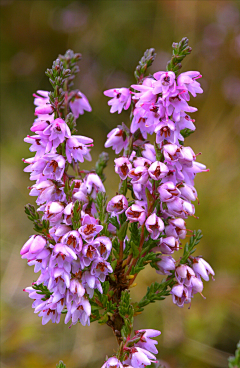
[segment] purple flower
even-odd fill
[[[137,204],[133,204],[127,209],[125,213],[127,217],[130,222],[139,222],[139,223],[141,226],[144,222],[146,218],[146,209],[141,206]]]
[[[176,238],[185,239],[187,231],[186,230],[186,224],[184,220],[180,218],[175,218],[177,219],[169,219],[168,223],[170,224],[165,228],[166,235],[168,236],[172,236]]]
[[[127,110],[129,107],[131,103],[131,93],[129,89],[127,88],[115,88],[117,89],[112,89],[104,91],[104,95],[112,98],[109,102],[108,100],[108,105],[111,106],[110,112],[113,113],[117,111],[118,111],[118,114],[121,113],[122,109]]]
[[[105,189],[103,184],[100,178],[97,174],[91,173],[85,177],[82,187],[83,192],[86,188],[86,193],[90,195],[91,193],[91,197],[94,199],[96,199],[97,193],[100,192],[105,192]]]
[[[110,357],[103,365],[101,368],[123,368],[123,366],[121,362],[115,357]]]
[[[214,276],[215,274],[212,268],[203,258],[199,257],[194,257],[193,260],[193,270],[199,275],[206,281],[209,281],[209,275],[210,275]]]
[[[65,323],[67,324],[72,318],[72,323],[73,325],[77,323],[79,321],[83,326],[88,325],[90,325],[90,317],[89,319],[91,312],[91,306],[88,300],[83,297],[80,302],[81,303],[73,302],[67,303],[67,309],[68,311],[65,318]]]
[[[150,234],[150,237],[155,240],[156,239],[158,238],[160,234],[164,229],[164,224],[162,220],[154,213],[148,217],[145,223],[146,228]]]
[[[157,188],[160,196],[160,200],[163,202],[168,202],[172,201],[177,197],[180,195],[180,190],[175,186],[173,182],[170,181],[166,182]]]
[[[30,179],[31,180],[36,180],[43,181],[47,179],[60,180],[61,180],[62,177],[64,172],[65,166],[65,160],[63,156],[56,154],[47,154],[43,157],[38,159],[31,158],[23,161],[29,164],[24,170],[26,172],[31,172]]]
[[[171,271],[175,270],[175,263],[176,261],[170,256],[161,256],[161,259],[158,263],[157,261],[157,265],[159,269],[157,272],[157,273],[164,275],[166,274],[169,275],[171,274],[170,270]]]
[[[83,247],[82,251],[83,259],[82,257],[83,264],[83,268],[86,267],[88,267],[94,259],[99,258],[100,255],[98,250],[96,246],[96,245],[91,244],[87,244]]]
[[[146,184],[147,180],[148,182],[149,175],[147,167],[141,166],[139,166],[135,168],[130,170],[128,174],[128,176],[132,179],[131,182],[133,184]]]
[[[103,226],[102,225],[98,225],[98,220],[95,219],[95,218],[88,216],[90,215],[85,215],[82,222],[82,226],[80,227],[79,232],[84,240],[89,242],[93,240],[93,239],[103,228]]]
[[[65,207],[61,202],[48,202],[46,206],[44,205],[39,208],[39,211],[44,211],[44,215],[43,218],[49,220],[50,222],[50,224],[55,224],[60,222],[63,216],[64,211]]]
[[[79,136],[75,135],[66,140],[66,154],[68,162],[71,163],[73,159],[74,161],[84,162],[84,158],[89,161],[91,161],[91,156],[89,152],[89,147],[92,146],[93,139],[83,136]]]
[[[161,333],[160,331],[151,329],[144,329],[146,330],[141,329],[141,330],[134,331],[135,333],[135,337],[140,337],[140,340],[136,343],[136,347],[137,346],[151,352],[152,353],[157,354],[158,352],[158,351],[155,346],[158,342],[155,340],[153,340],[150,338],[159,336]]]
[[[110,264],[100,257],[93,261],[91,268],[91,274],[99,278],[100,281],[103,282],[105,281],[106,275],[113,272],[113,270]]]
[[[108,237],[104,236],[98,236],[93,242],[94,245],[98,247],[98,251],[99,251],[101,257],[105,260],[107,260],[110,254],[112,247],[112,243],[110,239]]]
[[[121,157],[114,160],[115,164],[115,172],[119,175],[122,180],[124,180],[126,179],[128,175],[130,170],[131,170],[132,166],[128,159],[124,157]]]
[[[66,198],[66,196],[63,190],[64,189],[64,185],[62,183],[58,183],[58,185],[54,184],[51,180],[48,180],[32,185],[31,190],[29,194],[31,196],[38,196],[36,202],[39,206],[47,201],[57,201],[64,202]]]
[[[62,243],[72,247],[75,251],[80,252],[82,249],[82,239],[79,234],[78,231],[74,230],[69,232],[68,232],[62,237],[61,242]]]
[[[157,363],[156,359],[154,355],[148,351],[142,348],[133,346],[135,347],[128,348],[124,348],[129,352],[129,354],[128,358],[124,361],[125,364],[129,364],[130,365],[134,368],[143,368],[147,365],[151,365],[151,363]]]
[[[191,95],[195,97],[196,97],[197,93],[203,93],[203,91],[201,87],[199,82],[198,82],[195,80],[202,77],[200,73],[196,71],[188,71],[190,72],[185,72],[180,74],[177,79],[177,81],[178,85],[184,87],[184,89],[188,92],[186,92],[182,95],[188,102],[190,99],[189,93],[193,94]]]
[[[188,289],[182,284],[174,285],[170,293],[172,294],[173,302],[175,304],[179,306],[179,307],[183,307],[184,305],[184,303],[189,303],[190,301],[190,297]]]
[[[148,170],[149,174],[153,180],[159,180],[163,178],[168,174],[169,170],[167,166],[163,163],[159,161],[155,161],[157,162],[152,163]]]
[[[77,297],[82,297],[85,293],[85,289],[79,281],[75,278],[73,278],[72,280],[71,278],[70,285],[70,290],[73,294],[77,294],[79,296]]]
[[[164,254],[171,254],[175,251],[178,251],[179,249],[179,242],[175,237],[171,236],[170,237],[162,238],[160,240],[159,247],[156,247]]]
[[[184,264],[177,267],[175,271],[175,275],[177,280],[180,284],[184,284],[185,286],[189,286],[191,285],[191,281],[192,277],[195,277],[195,274],[192,268]]]
[[[128,144],[128,140],[126,134],[122,129],[116,128],[110,132],[108,133],[107,138],[108,138],[104,145],[106,148],[110,147],[114,150],[116,154],[118,154],[122,151],[121,150],[126,148]]]
[[[53,148],[57,148],[65,139],[66,138],[70,138],[71,134],[70,130],[68,126],[63,119],[59,118],[57,118],[42,132],[41,136],[46,136],[52,143]]]
[[[162,98],[165,98],[169,96],[169,94],[175,92],[176,88],[175,73],[171,71],[169,72],[160,72],[162,71],[152,74],[157,81],[154,84],[154,86],[153,93],[156,94],[162,93]]]
[[[83,115],[84,114],[84,110],[90,112],[92,111],[92,109],[86,97],[82,92],[78,91],[77,95],[75,95],[73,101],[70,101],[69,105],[76,120],[77,118],[78,120],[79,115]]]
[[[66,244],[58,243],[54,246],[53,250],[53,254],[54,253],[58,255],[59,254],[64,257],[65,256],[70,258],[71,259],[77,259],[77,256],[75,252],[69,247]]]
[[[115,196],[108,202],[107,207],[107,211],[112,213],[116,215],[118,215],[124,212],[128,207],[128,202],[125,196],[123,195],[118,195],[116,196]]]

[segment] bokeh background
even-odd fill
[[[74,326],[70,329],[62,323],[41,325],[41,320],[32,310],[31,301],[22,290],[37,277],[20,257],[19,251],[32,232],[32,228],[24,213],[24,205],[32,200],[28,195],[29,177],[23,171],[22,157],[29,157],[28,145],[23,142],[34,119],[34,110],[32,93],[39,89],[49,89],[48,80],[44,73],[59,53],[63,53],[69,48],[82,53],[81,70],[75,85],[88,97],[93,109],[91,114],[87,113],[79,119],[78,127],[80,134],[94,137],[95,143],[92,155],[94,161],[102,150],[107,133],[122,121],[129,123],[128,113],[111,114],[102,90],[109,88],[127,86],[134,82],[133,71],[146,48],[155,47],[157,55],[151,71],[164,70],[171,53],[171,43],[187,36],[194,52],[184,60],[182,71],[199,70],[203,75],[201,82],[205,93],[191,101],[200,110],[194,114],[198,131],[187,140],[196,153],[203,152],[199,160],[210,168],[210,172],[199,175],[196,180],[200,203],[196,210],[200,220],[188,219],[188,227],[202,229],[204,235],[197,252],[210,262],[216,272],[216,282],[205,283],[204,293],[206,301],[198,295],[194,299],[190,310],[174,306],[170,298],[147,307],[144,314],[135,319],[135,328],[156,328],[162,331],[159,341],[159,357],[168,368],[200,368],[227,367],[227,359],[234,351],[240,336],[240,253],[239,249],[240,217],[240,10],[240,1],[101,1],[21,1],[1,0],[1,105],[2,149],[1,159],[2,211],[1,258],[2,334],[2,368],[36,368],[55,367],[59,359],[63,359],[68,368],[94,368],[100,367],[106,354],[111,354],[116,345],[110,329],[95,322],[90,327]],[[142,297],[148,284],[156,279],[156,273],[148,267],[140,278],[137,287],[132,290],[134,300]],[[105,183],[109,196],[114,195],[118,181],[112,161],[114,156],[109,148],[110,161],[107,171],[108,179]]]

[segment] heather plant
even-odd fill
[[[30,173],[30,179],[35,182],[30,188],[30,196],[36,196],[37,208],[29,204],[24,210],[32,222],[35,232],[23,246],[21,254],[40,276],[31,286],[24,289],[33,301],[34,312],[39,314],[44,325],[50,321],[59,323],[61,318],[71,326],[80,323],[85,326],[96,321],[100,324],[108,324],[117,340],[118,348],[114,356],[107,358],[102,368],[143,367],[156,363],[157,341],[153,339],[161,334],[159,330],[147,329],[133,330],[134,317],[142,313],[148,304],[163,300],[169,295],[178,307],[190,304],[195,294],[203,294],[203,280],[208,281],[214,272],[210,265],[200,256],[193,255],[202,236],[201,231],[187,230],[186,219],[190,216],[195,216],[195,208],[192,202],[198,200],[194,180],[196,173],[208,171],[204,165],[196,161],[197,156],[191,147],[185,145],[185,139],[195,131],[194,120],[188,115],[198,109],[189,106],[190,97],[203,92],[198,80],[202,76],[196,71],[180,72],[182,60],[192,51],[185,37],[178,43],[173,43],[173,53],[165,71],[159,71],[151,75],[146,75],[155,58],[155,49],[146,50],[135,71],[136,83],[129,87],[113,88],[103,92],[109,99],[110,112],[120,114],[123,109],[130,111],[130,124],[121,123],[108,134],[105,147],[112,147],[116,154],[115,171],[119,178],[119,185],[113,198],[108,198],[103,184],[105,180],[104,170],[108,161],[108,154],[103,151],[93,169],[83,170],[80,164],[85,160],[91,161],[90,151],[94,140],[77,134],[76,121],[85,111],[91,112],[91,106],[83,93],[73,88],[73,80],[79,69],[77,64],[81,57],[70,50],[64,55],[60,55],[46,73],[53,88],[52,92],[39,90],[34,96],[36,118],[30,130],[35,134],[25,138],[35,156],[23,161],[27,164],[25,171]],[[130,291],[136,284],[137,275],[148,267],[156,269],[156,281],[149,286],[144,297],[138,301],[131,299]],[[181,242],[187,237],[189,241],[183,246]],[[65,367],[61,361],[58,366]]]

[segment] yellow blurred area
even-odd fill
[[[196,181],[200,206],[196,205],[197,220],[192,218],[187,221],[190,229],[202,229],[204,236],[195,254],[201,255],[211,264],[216,273],[215,281],[205,283],[203,293],[207,300],[196,294],[189,311],[186,305],[182,310],[173,304],[171,298],[148,306],[144,312],[135,319],[135,328],[155,328],[161,330],[158,358],[169,368],[200,368],[227,367],[227,357],[234,353],[240,334],[240,253],[239,249],[240,213],[240,1],[176,1],[172,0],[158,1],[102,1],[41,1],[1,0],[1,114],[2,139],[1,172],[2,203],[1,208],[1,251],[2,347],[1,368],[51,368],[62,358],[68,368],[96,368],[102,365],[106,354],[111,355],[117,348],[114,337],[109,327],[98,325],[95,321],[89,328],[78,325],[68,328],[64,323],[41,325],[41,319],[32,311],[30,299],[22,290],[38,277],[20,256],[19,252],[24,243],[33,232],[30,222],[24,214],[24,205],[29,202],[34,203],[34,198],[28,196],[29,176],[22,171],[25,165],[20,160],[31,156],[28,145],[23,142],[34,119],[33,93],[39,89],[49,90],[48,80],[44,73],[59,53],[63,53],[69,48],[82,53],[81,71],[74,84],[89,98],[93,113],[85,113],[78,121],[78,133],[94,138],[94,146],[92,151],[93,163],[87,164],[91,168],[103,147],[108,132],[123,121],[129,126],[128,112],[109,114],[108,99],[102,95],[105,89],[116,87],[127,87],[134,82],[133,72],[144,51],[152,46],[156,49],[157,57],[150,71],[164,70],[171,53],[171,44],[186,36],[193,51],[184,61],[182,71],[199,70],[204,77],[200,80],[205,93],[190,101],[199,111],[191,115],[196,121],[197,131],[187,139],[186,144],[191,146],[196,153],[202,152],[199,161],[207,165],[211,172],[199,174]],[[149,283],[162,278],[148,266],[137,279],[137,286],[131,290],[134,301],[142,297]],[[106,173],[108,178],[105,183],[109,198],[115,194],[118,184],[118,179],[113,166],[114,153],[109,148],[110,160]]]

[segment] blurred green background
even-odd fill
[[[240,7],[240,1],[101,1],[15,1],[1,1],[1,116],[2,138],[1,171],[2,199],[1,271],[2,285],[2,334],[2,368],[32,368],[55,367],[59,359],[63,359],[68,368],[93,368],[101,367],[106,354],[111,355],[116,346],[111,330],[106,326],[100,326],[95,322],[90,327],[74,326],[70,329],[62,323],[41,325],[41,320],[32,310],[31,301],[22,290],[37,277],[20,257],[19,251],[32,232],[31,224],[24,215],[24,205],[30,201],[27,188],[30,184],[28,175],[22,172],[24,165],[20,158],[29,156],[28,145],[23,142],[34,119],[33,93],[39,89],[49,89],[48,80],[44,73],[59,53],[63,53],[69,48],[82,53],[81,70],[75,85],[88,97],[93,109],[91,114],[87,113],[78,120],[79,133],[94,138],[95,144],[92,154],[94,161],[102,150],[107,133],[122,121],[129,125],[128,113],[111,114],[102,90],[115,87],[127,87],[134,82],[133,71],[146,48],[155,47],[157,55],[151,71],[164,70],[170,56],[172,43],[187,35],[193,53],[185,59],[182,71],[199,70],[203,75],[201,82],[205,93],[192,100],[192,105],[198,107],[199,111],[192,115],[196,120],[197,132],[186,140],[196,153],[202,151],[199,161],[205,163],[210,169],[209,173],[200,174],[196,180],[200,204],[196,210],[199,220],[193,219],[188,220],[188,228],[201,228],[204,236],[197,250],[215,269],[217,281],[205,283],[204,294],[206,301],[198,294],[194,299],[190,310],[178,308],[172,304],[171,298],[147,307],[144,314],[135,319],[135,328],[156,328],[162,331],[159,341],[159,358],[169,368],[200,368],[227,367],[227,359],[234,351],[240,336],[240,258],[239,243],[240,221]],[[142,297],[148,284],[161,277],[148,267],[132,291],[134,300]],[[109,196],[114,195],[118,181],[112,161],[115,155],[109,150],[111,160],[107,170],[108,179],[105,183]]]

